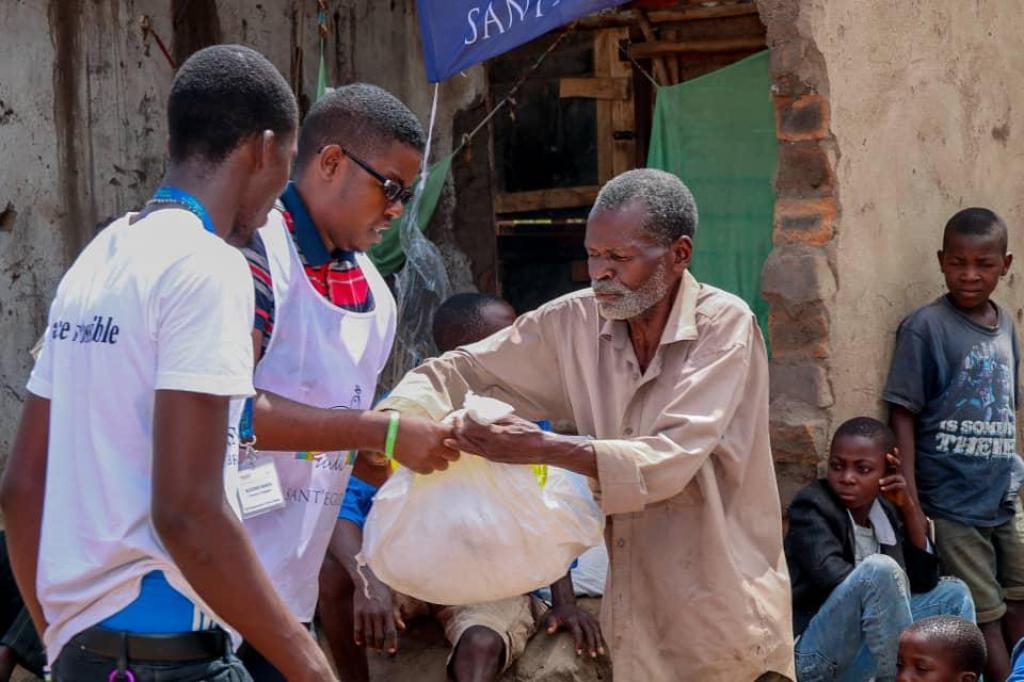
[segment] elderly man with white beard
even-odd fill
[[[699,282],[689,273],[698,213],[690,190],[674,175],[644,168],[615,177],[602,189],[588,219],[585,241],[592,287],[549,302],[488,339],[433,359],[407,375],[381,407],[443,419],[470,391],[502,400],[514,406],[517,416],[490,426],[458,421],[454,446],[498,462],[559,466],[589,476],[609,523],[610,576],[602,608],[602,624],[610,645],[616,682],[699,680],[703,682],[750,682],[793,677],[790,589],[782,545],[781,513],[768,436],[768,368],[764,341],[749,306],[735,296]],[[573,424],[579,437],[544,433],[527,419]]]

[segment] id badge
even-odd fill
[[[239,482],[238,495],[243,518],[251,518],[286,506],[278,474],[272,457],[260,457],[254,452],[249,452],[243,463],[239,466],[238,477]]]

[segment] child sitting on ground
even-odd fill
[[[785,548],[793,590],[797,677],[802,682],[885,680],[891,682],[895,677],[898,638],[903,629],[922,617],[942,614],[955,615],[974,621],[974,608],[966,586],[958,580],[939,580],[939,567],[928,538],[926,518],[908,492],[891,430],[876,419],[859,417],[843,423],[832,437],[827,478],[813,482],[799,492],[790,506]]]
[[[924,618],[912,624],[900,636],[897,664],[897,682],[977,682],[980,678],[986,659],[986,649],[983,635],[975,624],[961,618],[947,615]]]
[[[892,365],[882,399],[891,405],[891,424],[896,434],[910,493],[934,521],[936,549],[944,571],[963,579],[971,589],[988,652],[985,678],[1004,681],[1009,669],[1008,651],[1024,634],[1024,528],[1019,497],[1020,479],[1015,473],[1021,466],[1016,443],[1016,422],[1019,350],[1013,315],[990,300],[1001,277],[1006,275],[1011,264],[1006,224],[991,210],[970,207],[955,214],[946,224],[938,259],[948,293],[909,315],[899,326]]]
[[[606,650],[596,618],[577,607],[573,584],[569,574],[551,586],[553,608],[548,610],[533,594],[488,603],[465,606],[441,606],[428,604],[391,591],[367,566],[357,567],[355,558],[362,548],[362,528],[371,508],[374,494],[387,477],[379,474],[370,481],[352,475],[321,575],[320,618],[343,681],[364,682],[370,678],[365,647],[397,652],[397,635],[406,620],[427,614],[437,619],[453,647],[449,662],[449,676],[457,682],[493,680],[521,654],[539,625],[551,635],[562,629],[572,631],[578,653],[588,653],[592,658]],[[445,301],[434,316],[434,341],[442,353],[483,339],[515,322],[515,310],[501,298],[478,294],[459,294]]]

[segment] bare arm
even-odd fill
[[[537,425],[515,416],[511,416],[492,425],[482,425],[470,419],[455,418],[454,426],[455,438],[450,441],[452,447],[483,456],[494,461],[512,464],[544,464],[557,466],[593,478],[598,478],[597,454],[591,438],[576,436],[566,436],[544,431]]]
[[[309,406],[266,391],[259,391],[254,403],[253,420],[258,447],[263,450],[297,451],[302,450],[322,451],[363,450],[380,452],[384,450],[390,415],[385,412],[354,410],[334,410]],[[409,415],[402,415],[395,447],[395,458],[402,464],[418,473],[426,473],[447,468],[447,462],[458,458],[458,452],[445,446],[443,441],[451,435],[451,429],[431,420]]]
[[[175,563],[203,600],[290,680],[334,680],[322,651],[281,600],[260,564],[245,531],[225,499],[223,479],[224,452],[228,417],[228,398],[190,392],[161,390],[156,393],[154,412],[152,517],[154,526]]]
[[[50,401],[29,393],[23,409],[21,418],[0,488],[0,502],[6,522],[6,533],[13,573],[27,609],[38,632],[43,633],[47,626],[41,605],[37,597],[36,582],[46,478]]]
[[[916,485],[915,468],[916,455],[915,428],[916,419],[915,415],[904,407],[894,404],[890,404],[890,425],[896,437],[896,443],[901,463],[901,471],[906,481],[907,487],[915,506],[919,507],[919,499]]]
[[[312,407],[266,391],[259,391],[253,406],[253,424],[260,448],[265,450],[292,451],[308,450],[317,451],[363,450],[383,453],[389,422],[389,414],[357,410],[334,410]],[[450,434],[450,429],[424,419],[409,415],[403,417],[396,445],[396,460],[419,474],[447,468],[447,461],[457,459],[458,453],[445,447],[441,440]],[[252,330],[253,358],[261,358],[262,331]],[[370,464],[363,455],[358,461]]]

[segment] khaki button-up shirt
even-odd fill
[[[572,422],[579,433],[594,436],[599,476],[593,487],[609,521],[610,574],[602,609],[602,623],[611,651],[616,682],[684,681],[751,682],[767,671],[793,676],[790,590],[782,543],[781,512],[769,443],[767,358],[763,340],[752,312],[740,299],[694,280],[687,272],[654,358],[645,372],[639,368],[625,322],[601,319],[591,290],[577,292],[548,303],[492,337],[430,361],[407,375],[382,406],[442,417],[461,403],[467,390],[507,401],[522,418]]]

